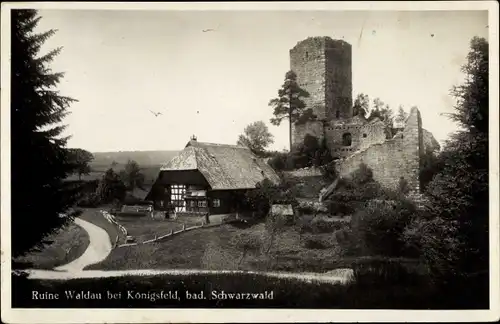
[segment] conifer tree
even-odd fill
[[[290,152],[292,149],[292,124],[298,125],[303,124],[316,118],[311,108],[307,108],[303,100],[303,98],[309,97],[309,93],[298,85],[296,72],[288,71],[285,76],[285,82],[278,91],[278,97],[270,100],[269,105],[274,108],[273,113],[275,117],[270,120],[273,125],[279,126],[284,119],[287,119],[289,123],[289,138]]]
[[[59,228],[71,219],[74,215],[64,213],[77,201],[79,189],[63,180],[76,169],[73,162],[71,164],[69,151],[66,147],[67,137],[63,137],[62,133],[65,128],[61,123],[68,113],[67,109],[74,99],[60,95],[56,88],[64,74],[51,71],[49,64],[60,52],[62,48],[57,48],[43,55],[40,52],[41,46],[56,32],[52,30],[36,34],[35,29],[41,18],[35,10],[11,10],[11,162],[11,193],[12,257],[20,256],[32,249],[41,246],[45,237]]]

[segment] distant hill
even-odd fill
[[[91,168],[95,171],[103,171],[111,167],[113,162],[117,163],[116,169],[121,169],[126,164],[128,160],[133,160],[137,162],[141,168],[158,167],[167,162],[180,152],[178,151],[121,151],[119,152],[97,152],[91,153],[94,155],[94,159],[91,163]]]

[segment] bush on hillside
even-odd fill
[[[95,208],[99,206],[101,202],[100,199],[100,197],[95,193],[89,193],[91,194],[86,194],[78,201],[77,206],[80,207],[91,208]]]
[[[284,152],[276,152],[268,161],[268,163],[274,170],[278,171],[282,171],[287,170],[287,164],[288,154]]]
[[[336,245],[335,244],[335,239],[333,235],[328,237],[328,238],[323,237],[319,237],[316,235],[308,235],[303,238],[304,242],[304,247],[308,249],[329,249]]]
[[[330,220],[328,218],[322,217],[315,217],[311,222],[311,226],[313,233],[332,233],[343,228],[345,226],[342,222]]]
[[[290,152],[282,153],[275,153],[271,159],[267,163],[276,170],[280,171],[291,170],[309,167],[317,167],[328,164],[334,160],[327,146],[325,139],[321,140],[309,134],[305,135],[303,143],[297,147],[293,148]]]
[[[417,208],[410,202],[402,199],[390,202],[382,200],[380,201],[373,201],[354,214],[351,223],[355,247],[360,254],[367,255],[401,256],[407,253],[403,237],[404,230],[413,220],[417,215]]]
[[[294,207],[297,206],[297,202],[295,198],[296,194],[292,185],[283,179],[277,186],[270,181],[266,179],[256,185],[256,189],[247,192],[240,198],[241,209],[245,211],[250,211],[254,212],[255,217],[259,219],[265,218],[269,213],[272,204],[290,204]]]
[[[320,169],[322,176],[326,179],[324,180],[333,181],[338,177],[338,172],[335,167],[335,164],[332,158],[332,161],[328,163],[321,166]]]
[[[451,273],[455,273],[460,266],[460,258],[463,253],[465,247],[457,235],[458,229],[458,222],[446,220],[438,217],[417,217],[412,223],[408,224],[403,233],[403,239],[407,248],[412,254],[420,256],[424,263],[430,268],[432,276],[431,280],[438,282],[446,281],[446,277]]]
[[[262,234],[258,232],[248,232],[242,231],[233,236],[230,242],[231,244],[241,251],[242,254],[240,259],[238,262],[238,267],[242,263],[244,259],[249,253],[254,252],[258,252],[263,246],[264,238]]]
[[[410,191],[410,189],[408,181],[403,177],[402,176],[399,180],[398,185],[398,192],[403,195],[405,195],[409,193]]]
[[[359,167],[349,175],[349,177],[354,185],[361,185],[374,181],[373,176],[373,171],[364,163],[360,163]]]

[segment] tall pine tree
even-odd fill
[[[12,257],[20,256],[32,249],[41,246],[45,237],[59,228],[71,219],[72,215],[63,214],[74,204],[78,196],[78,189],[63,181],[69,174],[74,172],[74,165],[70,160],[69,151],[66,147],[67,137],[61,137],[65,126],[61,124],[66,115],[68,106],[76,100],[60,95],[56,88],[64,74],[51,72],[49,64],[60,52],[61,48],[55,49],[44,55],[40,55],[41,45],[56,32],[52,30],[36,34],[35,29],[41,18],[35,10],[11,10],[11,166],[11,181]]]
[[[275,117],[270,120],[273,125],[279,126],[284,119],[287,119],[289,123],[289,140],[290,152],[292,149],[292,124],[298,125],[303,124],[308,121],[316,119],[312,109],[307,107],[303,100],[303,98],[309,97],[309,93],[298,85],[296,72],[288,71],[285,76],[285,81],[281,88],[278,91],[278,97],[270,100],[269,105],[274,108],[273,113]]]

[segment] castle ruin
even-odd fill
[[[422,123],[418,108],[412,108],[405,126],[391,138],[387,138],[384,124],[379,118],[369,121],[361,116],[353,116],[352,83],[352,46],[343,40],[334,40],[329,37],[311,37],[297,43],[290,51],[290,69],[296,73],[299,86],[308,92],[310,96],[304,99],[306,106],[313,109],[317,119],[304,124],[292,126],[292,142],[294,146],[302,144],[307,133],[321,140],[325,139],[332,156],[339,159],[335,163],[342,177],[357,169],[362,162],[372,169],[375,180],[391,188],[396,188],[402,179],[406,181],[412,194],[418,194],[420,190],[419,174],[424,147]]]

